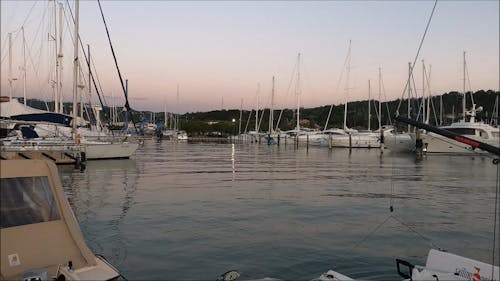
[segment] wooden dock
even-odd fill
[[[35,159],[50,160],[59,165],[75,165],[76,168],[81,169],[85,169],[86,158],[85,147],[77,144],[63,143],[59,144],[55,143],[44,143],[29,141],[2,141],[0,144],[0,159],[4,160],[19,159]]]

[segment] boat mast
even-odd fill
[[[242,115],[243,99],[241,99],[240,107],[240,111],[239,124],[239,131],[238,135],[241,135],[241,129]]]
[[[462,102],[463,118],[463,122],[467,121],[466,120],[466,61],[465,57],[466,53],[464,50],[463,55],[463,98]]]
[[[382,135],[381,124],[382,115],[381,108],[381,69],[379,66],[379,87],[378,92],[379,96],[378,109],[379,113],[378,118],[378,123],[380,132]]]
[[[296,88],[297,106],[296,128],[297,132],[300,130],[300,112],[299,114],[300,108],[300,65],[300,58],[301,54],[299,53],[298,52],[297,63],[297,75]]]
[[[426,106],[425,87],[425,75],[426,77],[425,70],[425,64],[423,59],[422,61],[422,119],[424,123],[426,122],[428,113],[426,111],[427,106]]]
[[[371,89],[370,80],[368,80],[368,131],[372,130],[371,129],[371,106],[370,108],[371,102],[370,103],[371,96]]]
[[[55,112],[59,113],[63,113],[63,109],[62,86],[62,74],[63,66],[62,61],[63,55],[62,51],[63,33],[63,4],[59,2],[59,48],[57,58],[56,68],[58,69],[56,70],[57,76],[57,90],[56,88],[57,96],[57,100],[55,100],[56,108]]]
[[[275,78],[273,75],[272,80],[272,87],[271,102],[269,118],[269,134],[271,134],[271,136],[274,132],[273,124],[274,120],[274,103],[275,85]]]
[[[12,83],[14,79],[13,80],[12,73],[12,33],[8,33],[9,49],[9,76],[8,80],[9,84],[9,100],[13,99],[12,98],[13,91],[13,87]]]
[[[166,103],[165,101],[164,108],[164,126],[165,130],[168,128],[167,113]]]
[[[407,110],[407,114],[408,118],[410,118],[411,110],[411,105],[410,107],[411,99],[411,82],[412,70],[412,66],[411,62],[408,62],[409,75],[408,78],[408,99]],[[409,133],[411,128],[409,123],[407,127],[407,132]]]
[[[52,36],[54,43],[53,55],[54,63],[54,71],[52,83],[52,87],[54,103],[54,112],[57,112],[57,86],[58,88],[57,79],[58,75],[57,58],[58,47],[57,36],[57,1],[53,0],[53,36]]]
[[[349,81],[351,57],[351,41],[350,39],[349,44],[347,59],[346,79],[345,96],[344,115],[344,119],[343,128],[345,130],[347,130],[347,105],[348,101],[349,85]]]
[[[177,114],[175,114],[175,131],[177,135],[179,128],[179,84],[177,84],[176,101]]]
[[[79,21],[79,0],[75,0],[75,16],[74,39],[74,56],[73,63],[74,61],[73,68],[73,99],[72,114],[73,118],[72,127],[72,131],[73,139],[77,138],[76,137],[76,130],[77,108],[77,99],[78,83],[79,65],[78,50],[79,52],[78,45]]]
[[[428,75],[426,74],[427,89],[428,93],[427,98],[427,114],[426,123],[429,124],[430,122],[430,106],[432,95],[431,97],[430,79],[432,67],[432,65],[429,65],[429,71]]]
[[[24,26],[21,27],[23,39],[23,80],[23,93],[24,103],[25,107],[27,105],[26,88],[27,73],[26,62],[26,43],[24,30]]]
[[[260,83],[258,83],[256,98],[256,107],[255,124],[255,131],[258,135],[259,130],[258,127],[258,123],[259,107],[259,97],[260,87]]]

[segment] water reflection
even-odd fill
[[[459,254],[487,261],[491,259],[491,208],[494,198],[496,167],[481,157],[425,157],[417,161],[413,155],[393,155],[386,150],[382,156],[376,148],[363,150],[302,148],[262,145],[163,143],[147,143],[137,151],[133,160],[90,162],[85,173],[63,173],[64,186],[87,239],[95,250],[115,259],[129,279],[188,280],[213,278],[230,269],[238,268],[246,279],[270,276],[285,279],[312,279],[331,267],[358,278],[377,280],[398,280],[394,267],[394,257],[403,257],[415,262],[424,262],[430,243],[421,237],[429,237],[434,244]],[[406,225],[392,218],[371,235],[367,235],[390,216],[389,205],[394,207],[394,215]]]
[[[135,203],[135,195],[137,190],[139,174],[136,161],[131,159],[125,160],[88,161],[85,173],[61,171],[64,190],[79,222],[89,245],[95,252],[105,256],[116,265],[120,265],[127,257],[127,239],[121,229],[125,219],[128,213]]]

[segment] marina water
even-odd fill
[[[129,160],[89,161],[85,172],[61,169],[63,186],[89,246],[94,252],[102,254],[130,280],[214,280],[225,271],[237,269],[242,275],[240,280],[268,277],[290,280],[310,280],[331,268],[351,277],[375,280],[401,280],[396,271],[395,258],[402,258],[417,264],[423,264],[430,247],[439,247],[450,252],[491,263],[493,240],[494,205],[497,168],[488,156],[427,156],[418,160],[414,155],[392,154],[388,151],[381,155],[379,149],[335,149],[235,144],[147,142]]]

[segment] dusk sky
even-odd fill
[[[293,92],[287,93],[297,59],[297,53],[301,53],[300,69],[301,79],[301,106],[308,107],[344,103],[346,80],[339,82],[350,40],[352,41],[348,99],[352,101],[368,99],[368,79],[372,82],[372,98],[378,95],[378,69],[381,69],[386,99],[392,100],[402,96],[408,73],[408,62],[413,61],[435,1],[180,1],[101,1],[123,78],[129,79],[130,104],[134,109],[163,111],[165,106],[168,111],[180,113],[223,109],[238,109],[242,100],[244,109],[255,108],[257,88],[260,84],[259,106],[269,106],[272,76],[276,77],[275,108],[296,107]],[[422,58],[431,74],[430,88],[433,94],[462,90],[463,51],[467,52],[467,63],[471,90],[490,89],[499,91],[499,1],[442,1],[438,3],[415,69],[417,88],[421,91],[422,79]],[[13,32],[13,72],[16,79],[14,96],[23,96],[21,67],[23,63],[21,25],[25,27],[28,55],[28,98],[50,99],[52,95],[49,83],[51,44],[47,39],[50,31],[51,1],[7,1],[1,0],[1,95],[8,95],[8,51],[7,32]],[[100,82],[110,105],[110,95],[118,96],[117,104],[123,105],[123,97],[97,1],[80,1],[80,35],[85,45],[89,44]],[[70,31],[74,30],[72,23],[64,32],[64,78],[65,100],[71,100],[73,48]],[[72,9],[75,2],[68,1]]]

